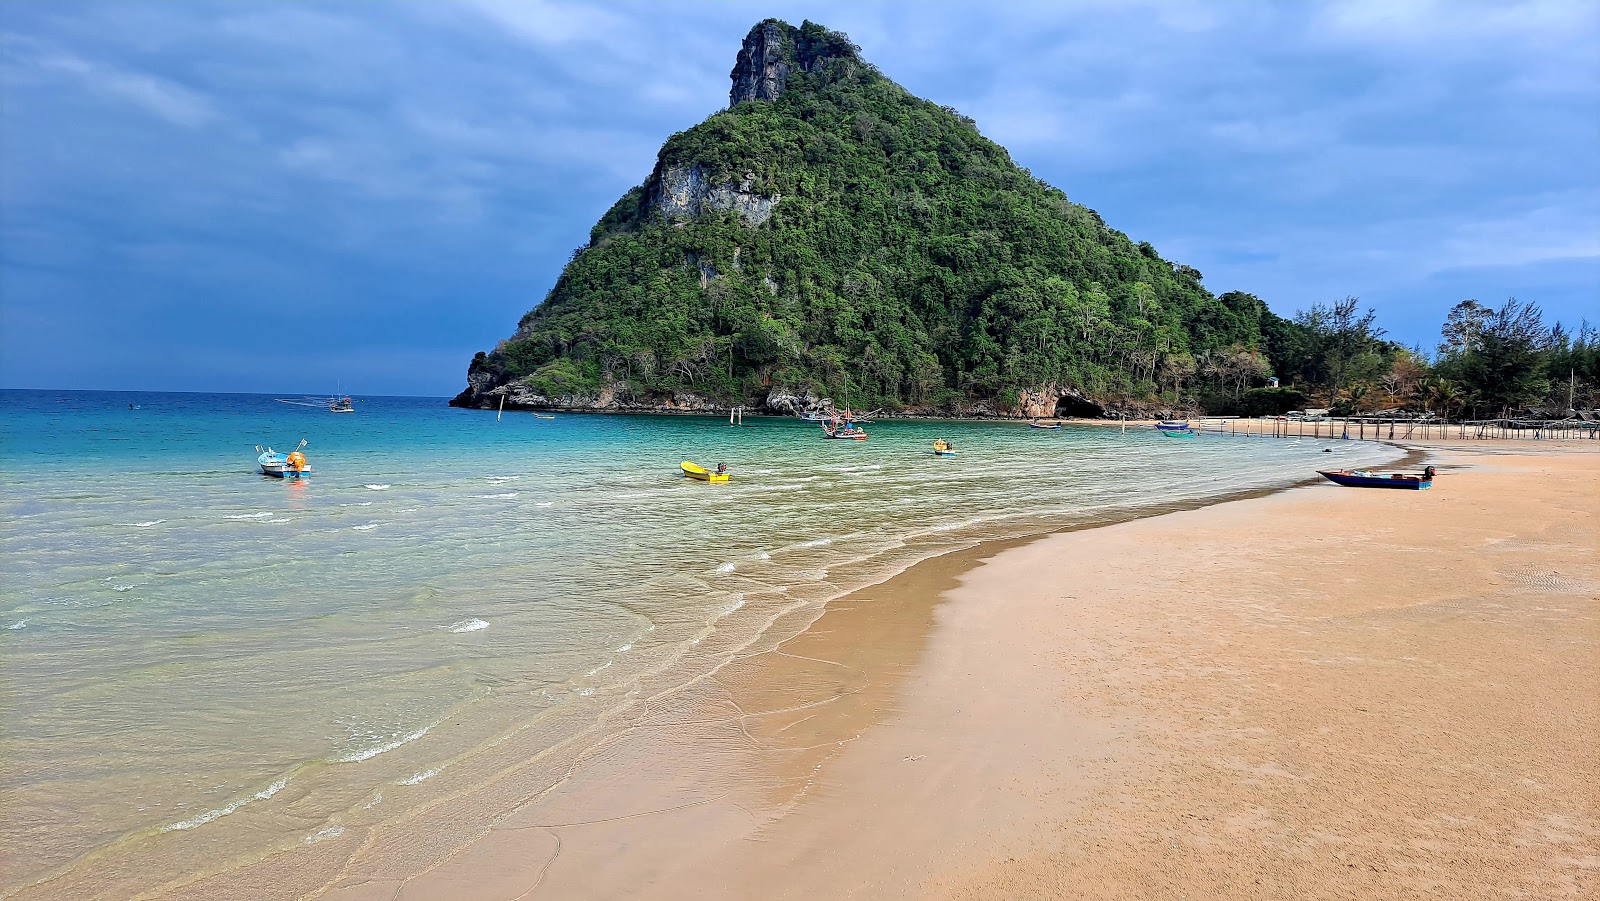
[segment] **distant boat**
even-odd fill
[[[298,478],[311,472],[311,467],[301,450],[309,443],[303,439],[293,451],[287,454],[276,453],[269,447],[255,446],[259,454],[257,462],[263,474],[277,478]]]
[[[536,418],[548,420],[553,420],[555,417],[552,415],[542,414],[537,412],[533,412],[532,415]]]
[[[1430,465],[1420,475],[1403,473],[1380,473],[1364,470],[1350,470],[1318,471],[1319,475],[1340,486],[1410,490],[1419,490],[1431,488],[1436,469]]]
[[[952,443],[944,439],[937,439],[933,444],[933,454],[936,456],[948,456],[952,457],[957,455]]]
[[[1043,430],[1059,430],[1062,428],[1059,423],[1046,425],[1038,423],[1037,421],[1030,421],[1028,426],[1032,429]]]
[[[796,417],[798,422],[807,423],[826,423],[836,419],[835,415],[822,413],[810,412],[802,412]]]
[[[730,481],[731,475],[726,469],[725,464],[718,464],[717,471],[708,470],[690,461],[682,461],[681,466],[682,472],[691,479],[707,482],[724,483]]]
[[[307,396],[300,399],[291,399],[275,398],[277,402],[293,405],[326,409],[330,412],[337,413],[354,413],[353,399],[349,397],[330,396],[326,397]]]
[[[848,423],[841,427],[836,428],[828,424],[823,425],[824,438],[839,440],[867,440],[867,435],[864,430],[859,429]]]
[[[1156,424],[1156,428],[1164,431],[1183,430],[1187,430],[1191,428],[1189,421],[1161,421]]]

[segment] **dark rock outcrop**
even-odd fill
[[[749,100],[776,100],[786,88],[790,76],[797,71],[820,72],[831,60],[843,60],[850,64],[861,64],[859,49],[844,35],[806,21],[799,29],[775,19],[768,19],[756,25],[746,36],[731,74],[730,107]]]

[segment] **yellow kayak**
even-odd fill
[[[681,463],[682,472],[689,477],[697,480],[709,482],[728,482],[732,474],[726,471],[718,472],[710,471],[692,462],[685,461]]]

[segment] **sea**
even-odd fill
[[[561,761],[601,738],[617,705],[699,679],[729,660],[797,634],[837,598],[933,556],[984,542],[1126,519],[1307,480],[1318,467],[1383,464],[1401,452],[1374,442],[1226,437],[1167,438],[1152,428],[1085,425],[1044,432],[1016,422],[877,421],[865,441],[821,441],[819,428],[786,418],[649,415],[534,414],[450,409],[442,398],[357,396],[354,415],[337,415],[296,395],[0,391],[0,895],[73,894],[73,885],[156,889],[208,869],[242,867],[286,849],[337,839],[347,828],[377,829],[496,772],[504,759]],[[256,467],[257,445],[287,452],[301,443],[313,470],[301,481],[266,478]],[[682,460],[731,468],[729,484],[704,484],[681,476]],[[934,457],[931,443],[953,439],[956,457]]]

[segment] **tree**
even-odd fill
[[[1442,343],[1438,346],[1440,357],[1453,357],[1471,353],[1478,348],[1481,334],[1494,311],[1475,300],[1471,299],[1460,302],[1451,309],[1441,330]]]
[[[1490,312],[1477,335],[1476,347],[1463,354],[1461,372],[1465,383],[1491,411],[1504,415],[1515,409],[1545,399],[1549,390],[1549,383],[1543,372],[1546,333],[1539,306],[1510,298],[1499,308]]]
[[[1364,313],[1358,312],[1359,299],[1351,295],[1330,305],[1317,304],[1297,315],[1296,320],[1308,333],[1313,358],[1320,361],[1328,382],[1330,401],[1336,401],[1348,382],[1373,376],[1382,359],[1376,354],[1384,329],[1375,326],[1376,311],[1369,307]]]

